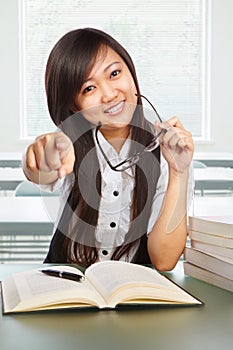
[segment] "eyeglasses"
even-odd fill
[[[134,166],[139,160],[141,156],[144,152],[151,152],[155,150],[161,143],[160,136],[166,133],[168,129],[169,128],[166,128],[162,129],[159,133],[155,135],[152,139],[141,151],[137,152],[133,155],[121,162],[115,165],[112,165],[110,161],[106,155],[103,149],[100,144],[98,137],[98,131],[101,127],[102,125],[100,122],[99,125],[96,127],[95,134],[96,141],[101,152],[104,158],[109,166],[113,171],[117,171],[121,172],[126,170]],[[157,117],[161,123],[163,122],[161,118],[155,108],[152,104],[146,97],[142,95],[136,94],[136,96],[138,96],[142,97],[147,101],[154,111],[155,112]]]

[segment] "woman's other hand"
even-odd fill
[[[188,169],[193,157],[194,148],[194,144],[192,136],[190,132],[185,129],[180,120],[176,117],[173,117],[163,123],[157,123],[155,128],[159,131],[166,127],[167,131],[163,136],[161,142],[161,147],[162,153],[164,157],[168,163],[170,170],[173,170],[178,173],[184,173]]]

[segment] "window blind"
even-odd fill
[[[44,86],[44,75],[46,62],[50,51],[59,38],[69,31],[80,27],[94,27],[105,31],[117,39],[129,52],[135,64],[142,94],[146,95],[155,105],[160,113],[165,119],[175,115],[179,116],[184,125],[198,138],[205,138],[207,134],[206,123],[208,111],[206,91],[207,91],[207,73],[208,19],[208,0],[126,0],[119,0],[113,3],[106,0],[42,0],[38,1],[30,0],[21,0],[21,49],[22,115],[21,121],[23,138],[33,137],[46,132],[55,130],[47,110]]]

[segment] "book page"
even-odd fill
[[[202,242],[194,240],[191,240],[191,246],[195,249],[199,250],[205,253],[210,253],[215,255],[215,256],[217,255],[222,258],[223,257],[229,258],[233,260],[233,249],[222,246],[215,245]]]
[[[228,224],[233,225],[233,214],[232,216],[228,215],[226,216],[200,216],[196,217],[204,220],[208,222],[208,221],[212,221],[217,223],[218,224]],[[194,217],[195,219],[197,218],[195,217]]]
[[[97,263],[87,269],[86,274],[88,278],[110,306],[114,307],[121,298],[134,298],[139,300],[144,298],[143,303],[145,303],[145,298],[169,300],[177,300],[178,302],[185,301],[190,302],[193,298],[187,293],[163,276],[159,274],[156,270],[139,265],[118,261],[108,261]]]
[[[222,237],[233,238],[233,215],[231,216],[189,216],[189,231],[196,231],[207,234],[213,235],[217,235]]]
[[[224,247],[233,249],[233,238],[223,237],[224,236],[209,234],[200,232],[192,230],[190,230],[188,234],[189,234],[190,239],[193,240],[199,241],[205,243],[210,243],[210,244]]]
[[[2,282],[2,287],[4,306],[4,312],[14,311],[31,310],[42,308],[49,305],[52,309],[54,305],[60,306],[68,304],[75,306],[75,304],[82,306],[93,305],[103,307],[104,302],[102,298],[87,279],[83,282],[78,282],[51,276],[46,275],[38,270],[32,270],[14,274],[9,278]],[[77,269],[71,267],[65,266],[63,270],[62,266],[58,268],[64,271],[77,272]]]

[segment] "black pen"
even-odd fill
[[[78,282],[83,282],[85,279],[86,278],[82,275],[81,275],[74,273],[62,271],[50,269],[42,269],[44,270],[39,270],[43,273],[47,275],[61,278],[71,280]]]

